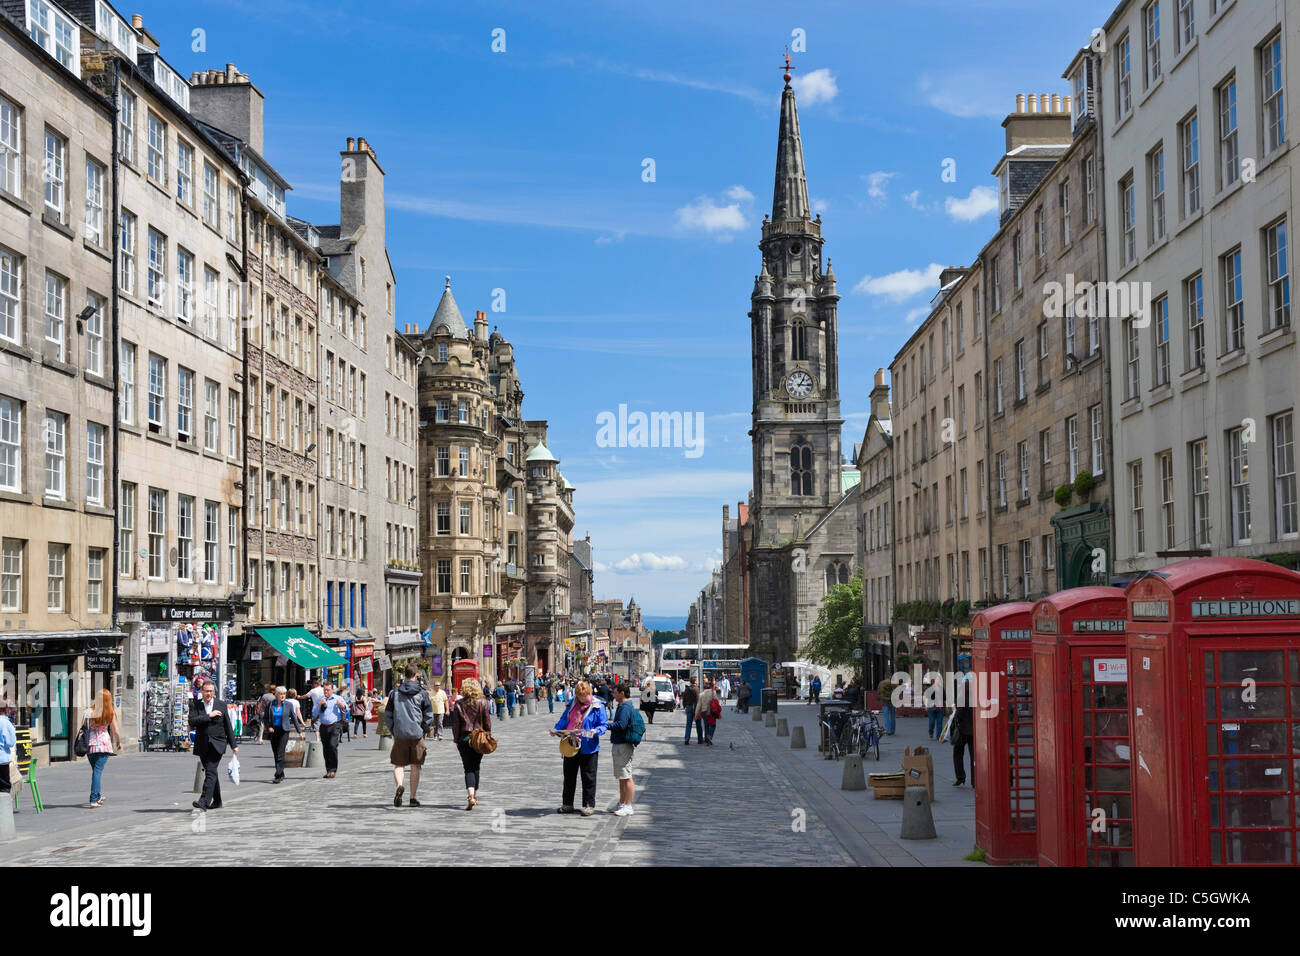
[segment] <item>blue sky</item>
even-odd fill
[[[184,74],[233,62],[266,94],[266,156],[295,187],[288,199],[290,214],[321,223],[337,222],[339,152],[348,136],[366,137],[387,172],[388,245],[398,278],[398,325],[429,322],[447,273],[465,315],[482,308],[516,348],[528,417],[550,420],[550,445],[576,489],[577,537],[590,531],[597,561],[596,596],[635,598],[649,614],[682,616],[720,554],[721,504],[744,500],[751,486],[749,298],[758,264],[759,223],[771,204],[783,47],[802,29],[807,51],[793,55],[809,187],[839,279],[841,387],[845,448],[861,438],[874,369],[887,365],[937,290],[937,264],[968,264],[996,227],[991,170],[1003,150],[1002,121],[1018,92],[1068,92],[1059,74],[1113,8],[1110,2],[1040,4],[1023,0],[925,0],[804,3],[714,2],[383,3],[283,2],[139,3],[120,11],[141,13],[168,61]],[[689,459],[682,449],[598,448],[596,416],[624,404],[631,410],[703,413],[704,453]],[[206,53],[191,50],[194,29],[205,30]],[[956,161],[956,182],[940,178],[947,157]],[[491,312],[494,289],[505,289],[504,312]],[[646,158],[654,160],[655,182],[642,181]],[[497,29],[504,30],[505,52],[490,49]]]

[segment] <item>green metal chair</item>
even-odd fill
[[[33,754],[30,728],[16,729],[17,766],[20,780],[24,780],[24,770],[26,773],[25,782],[30,791],[34,804],[35,811],[39,814],[43,812],[44,808],[35,774],[36,764]],[[18,808],[15,799],[15,812]]]

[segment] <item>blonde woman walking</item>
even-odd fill
[[[492,728],[492,716],[479,681],[468,677],[461,684],[461,694],[452,709],[453,723],[453,735],[462,763],[467,794],[467,812],[477,805],[477,791],[480,785],[480,771],[483,755],[474,750],[469,743],[471,733],[478,728],[490,733]]]

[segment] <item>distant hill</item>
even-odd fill
[[[643,615],[642,620],[644,626],[650,629],[657,630],[684,630],[685,626],[685,618],[680,616],[647,616]]]

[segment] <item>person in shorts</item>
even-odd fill
[[[425,735],[434,722],[431,698],[416,679],[418,672],[414,664],[408,664],[404,671],[404,680],[390,695],[385,710],[385,718],[394,738],[390,756],[396,788],[393,805],[400,808],[404,791],[404,771],[409,765],[411,777],[409,806],[416,807],[421,806],[416,798],[420,776],[420,771],[426,756]]]
[[[619,786],[619,804],[613,812],[619,816],[633,815],[634,786],[631,767],[636,744],[627,740],[627,733],[635,716],[635,710],[628,700],[630,685],[626,682],[618,682],[613,691],[616,707],[615,716],[610,726],[614,774]]]

